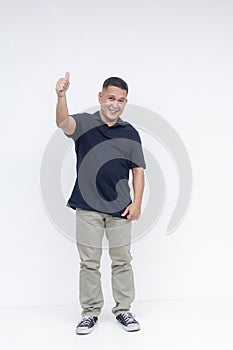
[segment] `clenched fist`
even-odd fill
[[[67,90],[68,90],[70,83],[69,78],[70,80],[70,76],[69,72],[66,72],[66,73],[64,78],[60,78],[57,83],[56,86],[56,91],[59,97],[61,97],[65,96]]]

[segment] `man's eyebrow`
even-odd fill
[[[113,94],[109,94],[108,97],[112,97],[116,98],[117,97]],[[124,99],[125,101],[126,97],[122,96],[123,97],[119,97],[119,99]]]

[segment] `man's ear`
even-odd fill
[[[98,99],[100,104],[102,101],[102,92],[99,92],[98,95]]]

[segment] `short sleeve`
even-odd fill
[[[130,157],[129,168],[139,167],[146,168],[146,165],[143,152],[141,141],[139,134],[135,128],[134,131],[134,137],[135,143],[134,141],[131,145],[131,152]]]
[[[64,132],[64,133],[68,138],[72,138],[75,141],[79,138],[80,134],[80,128],[81,130],[80,125],[81,127],[80,123],[80,119],[82,114],[73,114],[75,115],[70,115],[70,117],[73,117],[75,121],[76,125],[75,130],[73,134],[69,135]]]

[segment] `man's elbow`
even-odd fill
[[[61,122],[60,123],[57,119],[56,122],[57,127],[63,129],[67,127],[69,121],[69,117],[66,118],[66,119]]]

